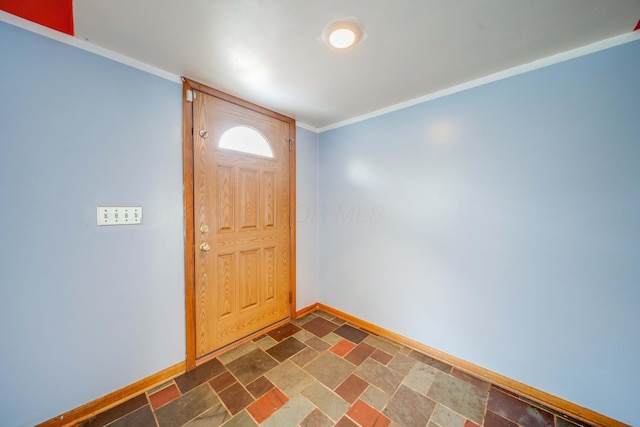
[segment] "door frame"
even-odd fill
[[[290,320],[295,319],[296,311],[296,181],[296,128],[294,119],[275,112],[183,77],[182,103],[183,107],[183,171],[184,193],[184,219],[185,299],[186,327],[186,370],[194,369],[199,362],[204,362],[211,357],[205,356],[200,360],[196,360],[196,319],[195,296],[195,234],[194,211],[194,157],[193,102],[187,100],[187,91],[196,90],[280,120],[289,123],[289,137],[291,141],[289,156],[289,177],[290,199],[289,213],[290,217],[290,264],[289,279],[291,296],[290,301]]]

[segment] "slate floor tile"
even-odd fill
[[[374,408],[380,411],[386,406],[389,401],[391,396],[373,385],[369,385],[365,392],[361,395],[360,399]]]
[[[238,413],[244,409],[254,401],[254,399],[239,382],[237,382],[219,393],[218,394],[220,399],[224,404],[230,413],[234,415]]]
[[[358,366],[372,354],[376,351],[376,348],[366,343],[360,343],[344,357],[346,361],[347,360],[355,365],[359,365]]]
[[[237,382],[236,378],[228,371],[226,369],[223,373],[215,377],[212,380],[208,381],[212,388],[215,392],[219,392],[223,390],[235,382]]]
[[[222,373],[225,369],[222,363],[216,358],[215,358],[178,377],[174,380],[180,390],[183,394]]]
[[[277,344],[277,341],[271,337],[267,335],[264,336],[264,337],[257,341],[255,341],[256,347],[262,349],[262,350],[266,350]]]
[[[78,424],[81,427],[99,427],[104,426],[122,417],[139,409],[148,404],[147,396],[143,393],[120,404],[99,414],[84,421]]]
[[[261,376],[245,387],[256,399],[260,397],[270,390],[275,387],[265,376]]]
[[[236,377],[243,384],[247,384],[253,381],[266,372],[278,365],[278,363],[270,356],[261,349],[258,348],[245,355],[233,361],[226,366]]]
[[[381,413],[359,399],[351,407],[347,412],[348,416],[359,424],[363,426],[387,427],[391,424],[391,420]]]
[[[332,346],[329,350],[330,351],[335,354],[341,357],[342,357],[351,351],[356,345],[352,342],[345,339],[342,339],[341,341]]]
[[[487,393],[457,378],[439,371],[428,392],[427,396],[433,400],[444,405],[458,413],[475,422],[481,425],[484,415],[484,411],[487,401]]]
[[[336,394],[343,398],[346,402],[352,403],[359,398],[362,393],[366,390],[370,383],[368,383],[356,375],[351,374],[346,380],[335,389]]]
[[[401,346],[390,341],[374,335],[370,335],[363,341],[387,353],[392,355],[396,355],[400,350]]]
[[[314,405],[302,395],[298,395],[289,401],[281,408],[260,425],[263,427],[273,427],[296,426],[310,413],[315,409]]]
[[[308,416],[303,419],[299,425],[301,427],[330,427],[334,426],[334,422],[325,415],[320,411],[318,409],[314,409]]]
[[[346,324],[345,324],[333,331],[333,332],[357,344],[364,340],[369,334],[361,330]]]
[[[305,370],[318,380],[327,386],[331,390],[335,389],[338,385],[342,383],[347,376],[352,373],[355,368],[355,366],[330,352],[325,352],[304,367]]]
[[[225,427],[257,427],[258,425],[248,413],[246,410],[239,413],[222,425]]]
[[[291,357],[291,361],[297,364],[298,366],[303,367],[318,356],[319,352],[312,348],[307,347],[298,353]]]
[[[149,427],[156,427],[157,425],[153,413],[151,409],[148,405],[142,407],[108,425],[111,427],[126,427],[130,426]]]
[[[181,394],[176,385],[172,383],[168,386],[151,394],[148,395],[148,399],[151,406],[155,410],[162,406],[179,397]]]
[[[370,357],[384,365],[387,365],[393,358],[393,356],[381,350],[377,350],[373,353],[372,353]]]
[[[304,316],[297,319],[292,322],[293,323],[297,326],[301,327],[301,326],[318,317],[316,313],[318,313],[318,311],[311,313],[304,315]]]
[[[305,340],[305,344],[306,344],[317,351],[321,352],[326,350],[332,346],[328,343],[314,336],[306,341]]]
[[[359,425],[346,416],[344,416],[337,422],[335,426],[338,427],[360,427]]]
[[[257,348],[257,344],[253,340],[232,349],[218,356],[217,358],[222,364],[226,365],[242,356],[246,355]]]
[[[426,394],[440,371],[433,367],[420,362],[416,362],[404,379],[402,383],[420,394]]]
[[[270,381],[290,398],[292,398],[299,393],[308,385],[314,381],[313,377],[289,360],[287,360],[264,375],[270,380]]]
[[[208,384],[205,383],[191,390],[180,397],[167,404],[155,411],[156,416],[160,427],[169,427],[180,426],[202,414],[214,406],[219,404],[220,402],[211,389]]]
[[[500,416],[515,423],[532,427],[554,427],[554,418],[552,414],[539,408],[537,408],[523,401],[501,391],[494,387],[492,387],[489,393],[489,399],[487,405],[487,409]]]
[[[301,326],[303,328],[307,330],[317,336],[321,338],[338,328],[338,325],[325,319],[322,317],[317,317]]]
[[[510,421],[498,415],[491,411],[486,411],[483,427],[520,427],[517,423]]]
[[[293,323],[288,323],[280,327],[271,331],[266,335],[268,335],[278,342],[279,342],[298,332],[301,329]]]
[[[437,405],[431,417],[430,421],[436,424],[441,427],[464,427],[466,419],[462,416],[454,412],[448,408],[441,405]]]
[[[430,427],[590,427],[578,421],[515,394],[507,392],[483,379],[403,345],[351,324],[328,313],[316,311],[226,352],[191,371],[151,389],[130,400],[78,424],[82,427],[174,426],[195,427],[244,427],[263,426],[294,427],[328,426],[355,427],[381,425],[395,427],[418,425]]]
[[[403,385],[402,384],[383,412],[387,417],[393,420],[402,426],[407,427],[425,426],[435,408],[436,403],[430,399],[418,393]]]
[[[270,416],[287,402],[290,399],[282,393],[278,388],[273,388],[259,399],[257,400],[247,407],[247,412],[253,417],[256,422],[261,423]]]
[[[390,395],[393,394],[400,384],[402,380],[402,376],[376,361],[368,359],[355,370],[355,374],[379,388],[386,393]]]
[[[333,333],[330,333],[322,337],[322,340],[326,342],[331,346],[332,346],[344,339],[342,337],[338,335]]]
[[[397,372],[402,376],[406,376],[409,372],[417,362],[417,360],[405,355],[399,353],[395,356],[387,366],[391,369]]]
[[[451,375],[464,381],[469,383],[477,388],[488,392],[491,384],[481,379],[454,368],[451,373]]]
[[[289,337],[272,347],[265,351],[278,361],[281,362],[287,359],[307,347],[307,346],[296,339],[292,337]]]
[[[345,401],[333,392],[316,380],[312,384],[305,388],[302,392],[303,395],[323,412],[335,421],[339,420],[346,412],[351,405]]]
[[[316,336],[304,329],[300,329],[298,332],[291,336],[302,342],[304,342],[311,338]]]
[[[204,413],[199,416],[186,424],[184,427],[217,427],[222,425],[227,421],[231,419],[230,415],[222,404],[218,404]]]
[[[450,373],[452,371],[452,367],[445,363],[424,354],[414,350],[410,353],[410,357],[411,357],[421,362],[434,367],[446,373]]]

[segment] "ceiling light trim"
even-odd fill
[[[347,51],[353,49],[365,40],[367,36],[362,27],[359,21],[356,17],[349,16],[344,18],[338,19],[331,22],[325,26],[321,34],[320,39],[329,49],[336,51]],[[353,41],[347,45],[342,45],[340,40],[334,42],[332,35],[341,30],[345,30],[353,34]]]

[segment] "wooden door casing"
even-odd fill
[[[194,367],[197,361],[221,348],[282,320],[291,319],[295,312],[295,230],[294,226],[295,186],[295,121],[185,79],[185,90],[195,90],[194,102],[185,101],[185,128],[189,127],[190,144],[185,143],[185,211],[191,203],[191,216],[187,211],[186,249],[192,248],[189,256],[185,254],[187,284],[187,367]],[[274,153],[274,159],[240,153],[219,148],[217,142],[226,130],[238,124],[256,129],[267,138]],[[199,250],[202,243],[212,247],[207,253]],[[206,130],[205,137],[200,136],[200,130]],[[192,170],[190,183],[187,168]],[[191,201],[187,200],[187,192],[191,193]]]

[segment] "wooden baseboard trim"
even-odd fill
[[[632,427],[626,424],[596,412],[524,384],[411,339],[321,303],[315,303],[296,312],[296,319],[317,310],[321,310],[350,322],[355,325],[379,335],[398,342],[448,364],[469,374],[486,380],[500,387],[523,397],[534,401],[584,422],[597,426],[608,427]],[[58,427],[74,425],[182,374],[186,369],[186,362],[183,361],[134,383],[37,425],[36,427]],[[282,323],[278,323],[272,327],[279,327]],[[226,348],[223,352],[231,348]]]
[[[446,353],[391,331],[383,328],[321,303],[316,303],[315,308],[348,321],[357,326],[403,344],[448,364],[469,374],[486,380],[504,389],[570,416],[576,419],[596,426],[609,427],[631,427],[626,424],[576,404],[552,395],[517,381]]]
[[[314,303],[314,304],[308,306],[297,311],[296,314],[296,318],[298,318],[317,310],[318,310],[318,303]]]
[[[97,414],[102,412],[165,382],[185,372],[186,363],[183,361],[118,390],[97,399],[42,423],[35,427],[58,427],[74,425]]]

